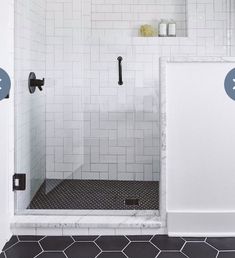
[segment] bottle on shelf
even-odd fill
[[[159,37],[167,37],[167,21],[163,19],[162,18],[159,24],[159,31],[158,29],[159,33]]]
[[[176,37],[176,22],[174,20],[170,20],[169,24],[168,22],[167,36],[172,37]]]

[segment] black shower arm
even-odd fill
[[[117,59],[119,63],[119,80],[118,84],[121,85],[123,85],[122,72],[122,61],[123,59],[120,55]]]

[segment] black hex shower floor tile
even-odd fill
[[[185,255],[179,252],[161,252],[157,258],[187,258]]]
[[[34,258],[34,257],[42,252],[42,250],[38,243],[36,242],[20,242],[18,243],[12,247],[8,249],[7,248],[6,254],[7,258]]]
[[[214,248],[205,243],[201,242],[187,242],[182,251],[185,254],[190,258],[216,258],[217,253],[218,253]]]
[[[48,236],[46,237],[40,241],[40,243],[44,251],[62,251],[64,250],[71,245],[74,241],[71,236]]]
[[[65,250],[65,254],[69,257],[67,258],[77,258],[79,257],[84,258],[95,258],[101,251],[96,245],[95,243],[91,242],[75,242],[75,243],[71,245],[68,249]]]
[[[62,252],[44,252],[38,256],[36,257],[39,258],[66,258],[65,254]]]
[[[0,258],[5,258],[5,257],[4,253],[0,253]]]
[[[8,242],[7,242],[3,248],[3,252],[4,251],[12,246],[18,242],[18,238],[16,236],[12,236]]]
[[[119,252],[104,252],[100,254],[97,258],[127,258],[123,253]]]
[[[131,242],[124,250],[124,252],[127,256],[129,258],[144,258],[142,257],[151,258],[155,258],[159,252],[160,251],[149,242]]]
[[[150,241],[161,250],[172,250],[176,251],[180,250],[183,246],[185,242],[182,238],[176,237],[169,237],[165,235],[159,235],[161,236],[156,236]]]
[[[99,246],[101,250],[106,251],[121,251],[126,247],[129,242],[129,240],[124,236],[101,236],[95,241],[98,246]]]
[[[217,258],[234,258],[235,256],[235,251],[231,252],[220,252]]]
[[[214,247],[218,250],[235,250],[235,238],[229,237],[225,237],[227,238],[208,238],[206,242],[213,246]]]
[[[101,180],[66,180],[46,179],[34,197],[29,206],[28,209],[65,209],[72,210],[70,209],[101,210],[159,210],[159,181],[123,181]],[[125,205],[125,199],[129,198],[135,198],[139,199],[139,205],[129,206]]]

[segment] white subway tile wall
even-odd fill
[[[229,19],[231,10],[229,0],[82,0],[47,0],[46,31],[46,73],[47,83],[46,127],[47,137],[47,178],[57,178],[127,180],[159,180],[159,162],[160,158],[159,131],[159,57],[164,56],[230,56],[231,49],[228,34],[230,24]],[[138,27],[142,24],[149,23],[155,26],[161,18],[174,19],[177,23],[178,38],[144,38],[138,37]],[[123,86],[118,86],[118,74],[117,59],[118,55],[123,57]]]
[[[46,45],[45,28],[46,18],[45,10],[46,4],[45,0],[15,0],[15,63],[15,113],[15,155],[15,173],[26,173],[27,177],[27,184],[26,191],[21,192],[17,192],[17,210],[25,209],[28,206],[31,199],[45,178],[46,176],[46,128],[45,120],[46,110],[45,108],[46,104],[45,93],[37,91],[31,95],[28,89],[28,77],[30,72],[35,72],[39,79],[45,77],[46,51]]]

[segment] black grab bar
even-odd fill
[[[123,59],[120,55],[117,59],[119,62],[119,80],[118,84],[121,85],[123,85],[122,74],[122,63],[121,63]]]

